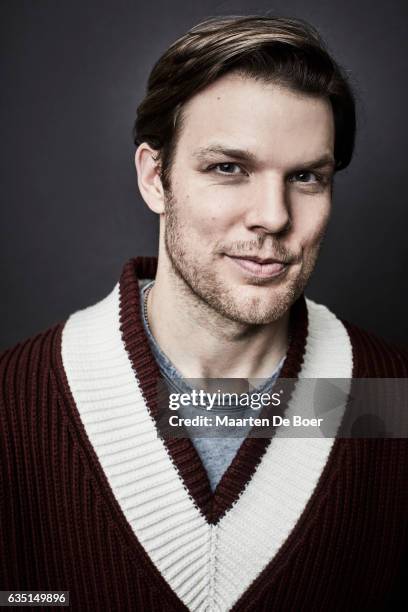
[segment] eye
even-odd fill
[[[318,174],[314,172],[304,170],[306,171],[300,171],[291,176],[289,180],[292,182],[297,182],[309,184],[312,183],[323,183],[323,177]]]
[[[216,171],[216,173],[226,175],[238,175],[244,173],[242,168],[238,164],[230,162],[221,163],[213,165],[208,169]]]

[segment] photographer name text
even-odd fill
[[[276,415],[270,418],[265,418],[249,416],[250,417],[233,417],[226,415],[216,415],[212,416],[206,415],[198,415],[191,418],[182,417],[178,415],[171,415],[169,418],[169,425],[173,427],[249,427],[320,427],[324,419],[322,418],[307,418],[297,415],[287,418]]]

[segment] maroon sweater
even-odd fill
[[[61,350],[64,322],[9,350],[1,356],[0,435],[0,590],[69,590],[72,610],[143,610],[156,612],[188,609],[129,524],[84,427],[66,376]],[[406,439],[336,440],[310,499],[280,547],[230,608],[214,605],[211,610],[257,611],[284,610],[373,610],[398,609],[396,599],[404,590],[403,560],[407,550],[408,470],[408,449]],[[166,450],[192,502],[208,524],[216,525],[234,508],[274,440],[247,438],[213,494],[194,445],[187,438],[166,441]],[[125,264],[119,283],[120,329],[124,346],[138,380],[150,414],[156,417],[155,383],[159,375],[140,317],[138,278],[154,278],[157,260],[142,257]],[[408,359],[404,353],[354,326],[343,322],[352,345],[354,377],[408,377]],[[291,309],[291,342],[281,377],[296,378],[302,366],[308,334],[308,313],[303,295]],[[254,507],[252,521],[256,525],[258,508]]]

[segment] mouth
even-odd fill
[[[255,256],[240,256],[240,257],[229,255],[225,255],[229,260],[243,271],[259,278],[269,279],[277,277],[283,274],[287,270],[289,266],[287,263],[271,258],[262,258]]]

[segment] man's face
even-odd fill
[[[165,251],[175,272],[202,301],[227,318],[249,324],[266,324],[281,317],[302,292],[313,270],[330,211],[333,167],[334,125],[331,106],[325,99],[299,94],[273,84],[234,74],[223,77],[192,98],[184,107],[184,119],[170,173],[171,191],[167,196],[164,218]]]

